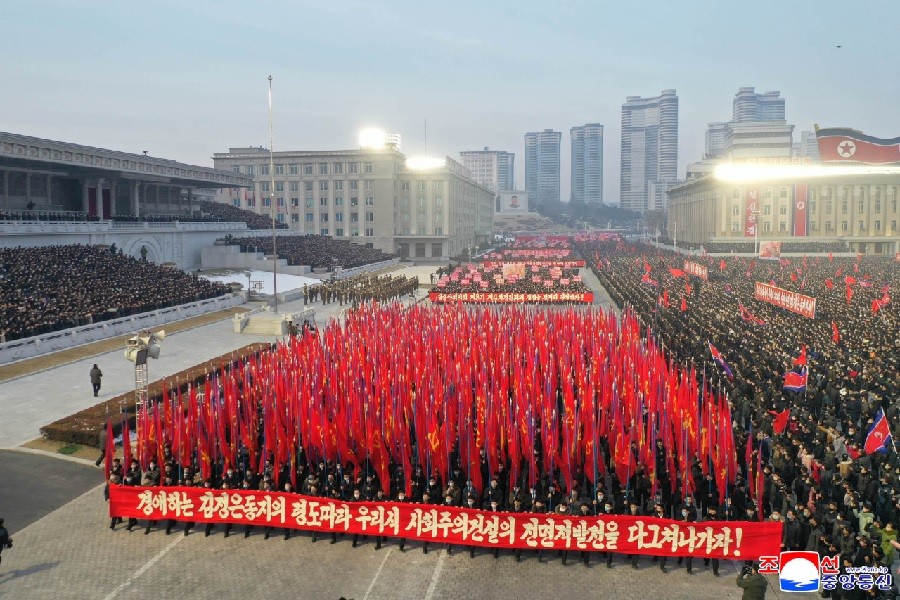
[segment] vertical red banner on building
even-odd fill
[[[793,230],[793,236],[808,236],[808,184],[796,184],[794,188]]]
[[[757,235],[759,206],[758,195],[758,190],[752,189],[747,191],[745,201],[745,218],[744,233],[745,237],[753,237]]]

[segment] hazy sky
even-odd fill
[[[594,121],[605,124],[605,200],[617,202],[621,105],[627,95],[650,96],[674,87],[680,98],[679,178],[687,163],[701,158],[706,122],[731,119],[731,99],[739,86],[780,90],[787,101],[787,118],[798,133],[813,126],[850,126],[880,137],[900,136],[898,58],[900,54],[900,3],[896,0],[762,0],[743,2],[684,0],[612,1],[474,1],[310,0],[243,2],[200,0],[157,0],[140,2],[7,0],[0,12],[0,130],[153,155],[204,165],[231,146],[268,144],[267,74],[274,74],[276,150],[354,149],[357,129],[368,124],[403,134],[403,152],[416,155],[424,148],[424,120],[428,122],[428,152],[456,157],[459,150],[488,147],[516,152],[517,186],[524,187],[523,133],[550,127],[563,132],[562,193],[569,199],[569,127]]]

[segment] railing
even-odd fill
[[[247,232],[246,223],[242,222],[187,222],[173,221],[169,222],[141,221],[37,221],[3,220],[0,215],[0,233],[12,234],[49,233],[73,233],[121,231],[131,231],[149,229],[157,230],[166,229],[181,231],[234,231]]]
[[[394,265],[399,264],[401,258],[397,257],[392,259],[348,269],[342,269],[339,273],[335,275],[335,279],[343,279],[355,276],[361,274],[376,271]]]
[[[97,322],[92,324],[6,342],[0,344],[0,365],[38,356],[105,339],[132,333],[149,328],[243,304],[245,301],[243,293],[235,293],[134,315]]]

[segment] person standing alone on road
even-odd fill
[[[2,551],[4,547],[8,548],[12,548],[12,540],[7,530],[4,526],[4,520],[0,517],[0,562],[2,562]]]
[[[91,382],[93,389],[93,393],[94,397],[97,397],[101,387],[102,372],[99,368],[95,363],[89,373]]]

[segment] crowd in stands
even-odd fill
[[[21,210],[0,210],[0,222],[5,221],[29,221],[52,222],[73,222],[100,221],[99,217],[80,212],[68,211]]]
[[[204,221],[231,222],[245,222],[248,229],[272,229],[272,220],[270,215],[264,214],[258,214],[254,212],[236,207],[230,204],[211,201],[200,201],[199,205],[202,212]],[[288,229],[288,225],[284,223],[276,223],[276,229]]]
[[[114,246],[63,245],[29,248],[0,248],[0,342],[9,341],[223,295],[230,291],[227,286],[190,275],[177,269],[164,267],[116,252]]]
[[[754,507],[748,491],[754,482],[740,481],[730,493],[732,504],[774,521],[784,521],[784,550],[812,550],[828,556],[840,554],[843,566],[891,566],[900,522],[900,460],[895,446],[884,453],[865,454],[865,439],[876,418],[883,413],[896,438],[900,416],[900,320],[896,302],[889,297],[900,287],[900,265],[891,258],[800,258],[764,261],[749,257],[696,257],[708,266],[709,282],[678,274],[684,257],[649,246],[620,243],[593,243],[580,248],[599,279],[619,306],[632,305],[673,357],[702,366],[704,378],[727,392],[736,422],[738,461],[746,464],[743,448],[752,431],[752,459],[765,465],[760,506]],[[752,298],[756,281],[770,283],[817,299],[814,320]],[[808,380],[805,390],[798,392],[783,389],[785,373],[805,368],[796,365],[801,355],[807,357]],[[711,360],[710,341],[733,371],[732,378]],[[781,433],[775,415],[788,418]]]
[[[850,251],[845,241],[785,241],[781,243],[781,253],[826,253],[830,252],[839,253],[845,253]],[[721,253],[754,253],[757,244],[752,240],[747,241],[727,242],[707,242],[703,244],[685,244],[679,241],[679,247],[689,247],[693,249],[703,249],[708,253],[714,254]],[[671,246],[671,241],[665,242],[660,237],[660,242]]]
[[[327,236],[311,235],[299,235],[295,236],[278,236],[277,249],[279,258],[286,259],[289,265],[331,269],[336,266],[347,269],[384,261],[396,257],[382,251],[344,240],[337,240]],[[226,243],[239,245],[242,252],[261,252],[271,255],[273,248],[273,240],[269,237],[243,237],[225,236]]]

